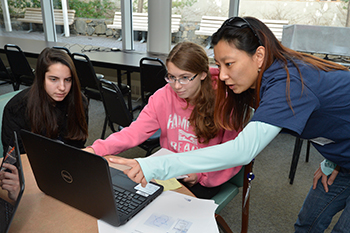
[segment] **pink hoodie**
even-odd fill
[[[92,146],[96,154],[102,156],[114,154],[118,154],[126,150],[137,146],[148,138],[160,128],[161,129],[160,144],[162,148],[168,149],[174,152],[184,152],[218,144],[234,139],[239,133],[235,131],[221,131],[218,136],[210,140],[208,144],[202,144],[198,142],[193,130],[188,120],[193,109],[193,105],[186,108],[187,104],[186,100],[179,97],[173,90],[168,83],[166,86],[158,90],[155,94],[151,96],[148,103],[138,116],[137,120],[133,122],[130,126],[125,128],[119,132],[111,134],[107,139],[103,140],[100,139],[95,141]],[[220,185],[230,179],[240,171],[241,166],[220,171],[201,173],[197,173],[199,183],[204,186],[209,187],[214,187]]]

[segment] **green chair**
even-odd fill
[[[233,233],[229,227],[226,222],[219,214],[224,207],[239,193],[239,187],[243,187],[242,198],[242,219],[241,232],[246,233],[248,230],[249,206],[249,197],[246,203],[245,208],[243,205],[248,186],[248,175],[252,170],[252,161],[251,163],[243,167],[239,173],[221,186],[220,192],[212,198],[218,206],[215,213],[215,217],[218,224],[221,229],[226,233]]]
[[[2,121],[3,111],[5,106],[10,99],[15,95],[21,91],[22,90],[20,90],[11,92],[1,95],[0,96],[0,133],[1,131],[2,125]],[[3,147],[1,144],[0,149],[0,158],[3,157]]]

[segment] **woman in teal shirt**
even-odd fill
[[[214,117],[217,124],[227,129],[236,129],[245,125],[250,118],[250,108],[255,108],[255,114],[236,139],[223,144],[185,153],[180,153],[164,157],[150,158],[140,158],[135,160],[117,159],[113,161],[133,167],[126,172],[130,178],[137,182],[144,184],[154,178],[165,179],[192,172],[214,171],[247,164],[261,152],[275,137],[281,130],[303,138],[312,140],[314,146],[326,159],[315,173],[314,184],[309,193],[299,214],[295,227],[296,232],[322,232],[326,229],[337,212],[344,210],[333,230],[341,232],[350,232],[350,206],[346,205],[350,200],[350,73],[346,67],[309,55],[296,52],[283,46],[263,23],[252,17],[243,18],[235,17],[227,20],[211,39],[214,49],[215,61],[220,70],[217,98]],[[215,159],[218,154],[222,156],[220,160]]]

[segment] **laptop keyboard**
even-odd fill
[[[3,213],[0,214],[2,216],[3,216],[1,220],[0,218],[0,225],[2,225],[6,226],[9,222],[12,216],[13,210],[14,207],[6,201],[0,198],[0,208]]]
[[[129,191],[114,186],[115,196],[117,207],[120,216],[121,215],[127,215],[134,210],[144,202],[146,201],[146,198],[138,194],[129,192]]]

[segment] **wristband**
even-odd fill
[[[323,173],[327,176],[329,176],[333,171],[337,165],[334,163],[326,159],[322,161],[320,165],[321,165],[321,169]]]

